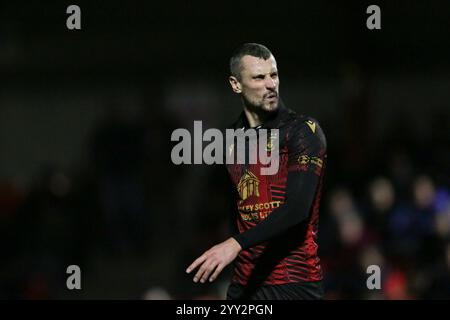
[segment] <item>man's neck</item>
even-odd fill
[[[244,112],[247,119],[248,123],[251,128],[254,128],[262,124],[264,121],[263,117],[261,117],[261,115],[255,112],[251,111],[244,107]]]
[[[244,112],[247,119],[248,123],[251,128],[255,128],[263,124],[271,117],[271,113],[261,112],[257,112],[250,110],[245,106],[244,107]]]

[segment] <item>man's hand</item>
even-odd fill
[[[233,238],[230,238],[225,241],[219,244],[214,246],[204,253],[198,258],[187,268],[186,272],[189,273],[195,269],[200,266],[199,269],[194,277],[193,281],[197,283],[200,279],[201,284],[205,282],[213,271],[215,271],[209,279],[210,282],[214,281],[223,269],[236,258],[238,254],[242,249],[239,243]]]

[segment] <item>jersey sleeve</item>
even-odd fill
[[[320,176],[323,169],[326,156],[326,150],[327,148],[325,136],[320,126],[316,120],[310,118],[301,122],[294,127],[288,141],[289,154],[288,163],[288,171],[313,172],[315,175]]]

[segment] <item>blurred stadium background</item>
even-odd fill
[[[82,13],[82,31],[66,30],[66,8],[73,2],[61,1],[56,3],[1,1],[0,14],[0,299],[223,299],[229,275],[228,268],[216,283],[196,286],[183,271],[198,254],[228,236],[227,204],[223,194],[221,166],[175,166],[170,162],[171,132],[178,127],[193,128],[193,120],[203,120],[205,127],[221,127],[234,121],[242,107],[227,85],[228,58],[234,48],[244,42],[262,42],[272,50],[278,62],[281,80],[280,94],[288,107],[319,119],[327,136],[329,149],[325,192],[322,204],[319,239],[327,299],[450,299],[450,84],[449,1],[415,2],[406,1],[374,2],[348,1],[345,5],[329,1],[249,2],[173,2],[77,1]],[[382,14],[382,30],[370,31],[365,28],[367,5],[379,4]],[[82,269],[82,291],[66,290],[66,268],[73,263]],[[366,268],[373,263],[382,267],[382,290],[368,290]]]

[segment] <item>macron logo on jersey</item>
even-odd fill
[[[312,131],[314,134],[316,130],[316,123],[310,120],[307,120],[306,123]]]

